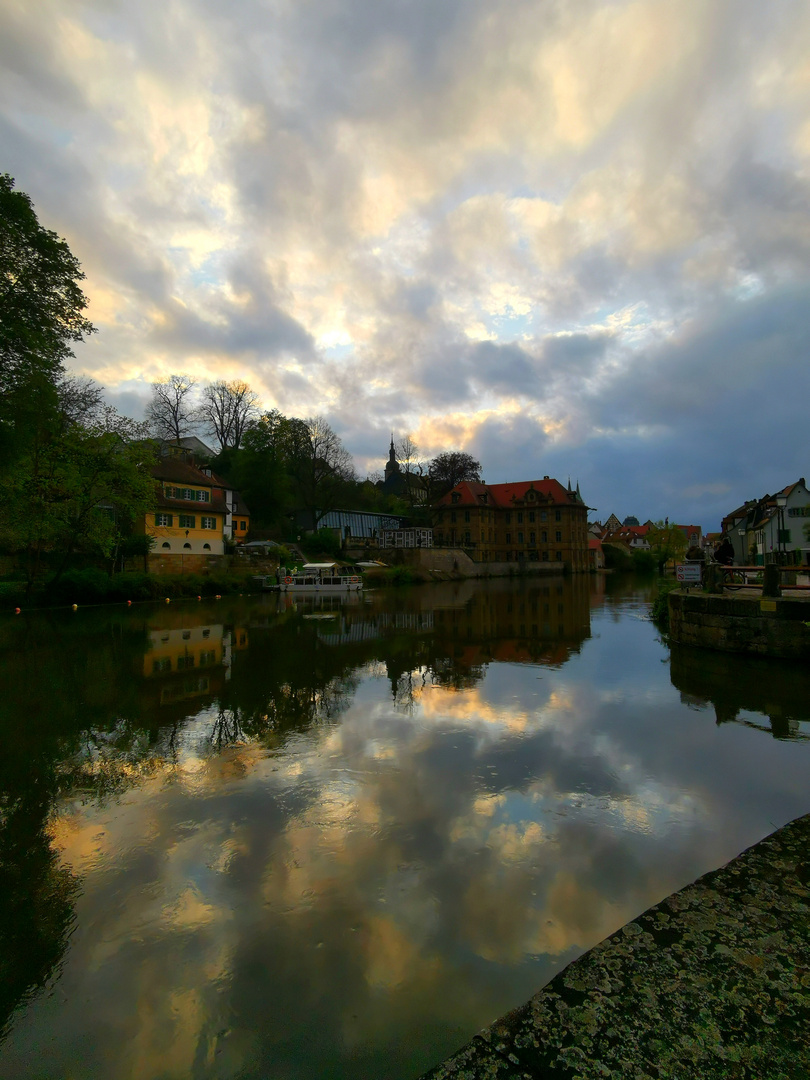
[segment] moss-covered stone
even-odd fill
[[[782,828],[729,863],[658,904],[567,967],[525,1005],[497,1021],[460,1052],[426,1076],[425,1080],[531,1077],[558,1080],[598,1077],[641,1080],[670,1078],[796,1080],[810,1074],[810,814]]]

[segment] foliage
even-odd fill
[[[146,419],[150,432],[157,438],[169,441],[177,441],[192,433],[197,426],[197,416],[192,395],[196,383],[188,374],[178,374],[152,383],[152,398],[146,409]]]
[[[465,481],[480,482],[481,463],[473,458],[470,454],[458,451],[449,451],[440,454],[431,461],[429,468],[429,476],[431,487],[431,497],[435,499],[445,494],[459,483]]]
[[[660,521],[647,534],[646,539],[658,563],[659,573],[663,573],[663,569],[668,562],[682,556],[688,546],[684,533],[676,526]]]
[[[603,543],[602,547],[605,563],[605,569],[625,571],[633,568],[632,556],[622,547],[608,543]]]
[[[340,554],[341,548],[340,538],[333,528],[320,528],[313,534],[301,540],[301,548],[309,555],[320,554],[336,557]]]
[[[96,331],[83,313],[88,303],[79,285],[84,275],[77,260],[64,240],[40,225],[30,199],[26,194],[14,190],[14,180],[6,173],[0,176],[0,423],[18,427],[29,413],[31,387],[36,384],[42,389],[54,389],[62,374],[65,361],[74,355],[69,345]]]
[[[637,549],[632,551],[632,561],[633,569],[636,573],[644,575],[653,575],[658,570],[658,561],[656,555],[651,551],[643,549]]]
[[[227,382],[220,380],[205,387],[202,392],[202,400],[196,415],[201,426],[217,440],[221,449],[226,447],[239,448],[246,430],[257,413],[258,396],[245,381],[237,380]]]
[[[678,588],[678,582],[672,578],[660,578],[658,584],[658,591],[652,605],[651,616],[653,621],[662,629],[666,630],[669,625],[669,614],[668,599],[669,593]]]
[[[30,599],[36,606],[55,606],[73,604],[89,604],[146,601],[220,595],[249,592],[255,589],[251,577],[226,571],[210,574],[179,574],[157,575],[138,572],[126,572],[111,576],[96,568],[68,569],[61,576],[44,581]]]

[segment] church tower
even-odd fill
[[[394,477],[399,475],[401,471],[400,466],[396,458],[396,452],[392,432],[389,453],[389,458],[385,466],[385,482],[388,483]]]

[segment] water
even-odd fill
[[[35,615],[0,621],[0,1025],[0,1075],[6,1078],[412,1078],[438,1062],[485,1024],[527,998],[568,962],[649,906],[810,807],[810,675],[794,666],[668,648],[647,616],[652,588],[604,578],[457,584],[361,597],[353,604],[331,598],[292,605],[277,596]]]

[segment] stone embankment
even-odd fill
[[[810,597],[788,596],[762,598],[758,595],[746,596],[676,591],[669,594],[669,636],[672,642],[717,650],[748,653],[794,659],[810,659]]]
[[[763,1080],[796,1080],[810,1076],[810,823],[809,814],[783,827],[727,864],[659,903],[564,969],[528,1003],[498,1021],[422,1080],[572,1080],[596,1077],[616,1080],[745,1078]]]

